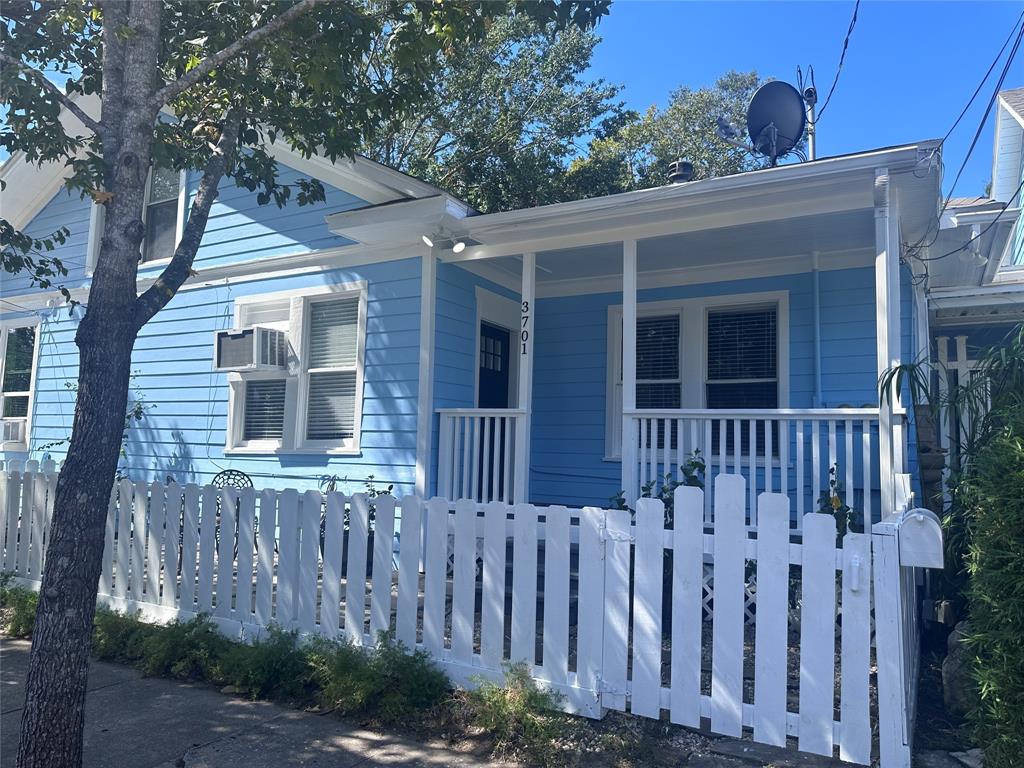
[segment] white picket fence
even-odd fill
[[[870,533],[848,533],[837,548],[835,520],[829,515],[807,514],[800,534],[790,530],[790,500],[782,494],[760,494],[756,531],[745,524],[746,481],[736,474],[715,477],[715,522],[705,524],[703,491],[683,486],[674,491],[674,526],[666,530],[662,502],[643,498],[635,511],[517,505],[433,499],[351,496],[268,489],[260,491],[119,481],[110,502],[99,601],[159,621],[208,613],[225,634],[251,642],[272,623],[365,645],[390,628],[406,646],[426,649],[456,684],[471,685],[480,678],[500,679],[508,661],[525,661],[538,679],[563,696],[566,709],[595,718],[610,708],[657,719],[665,710],[671,722],[769,743],[865,764],[871,762],[875,732],[883,766],[908,766],[917,657],[913,570],[901,565],[901,517],[890,517]],[[56,475],[0,471],[2,566],[28,585],[40,580]],[[871,705],[872,663],[878,661],[878,708]],[[745,620],[749,593],[754,595],[752,626]],[[709,565],[712,573],[710,602],[704,572]]]

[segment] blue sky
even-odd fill
[[[832,155],[944,136],[978,85],[1024,6],[1015,2],[888,2],[863,0],[835,95],[818,127],[818,156]],[[679,84],[695,87],[710,84],[727,69],[756,70],[762,75],[795,83],[797,66],[813,65],[822,99],[831,83],[854,5],[852,0],[821,2],[655,2],[651,0],[616,0],[598,30],[603,39],[595,53],[591,74],[626,86],[623,95],[629,105],[641,110],[655,103],[663,106],[670,91]],[[944,148],[947,188],[963,159],[993,86],[988,84]],[[959,195],[980,194],[991,177],[993,122],[991,117],[955,192]],[[1022,50],[1015,59],[1004,87],[1024,87],[1024,54]]]

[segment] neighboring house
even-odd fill
[[[315,488],[322,477],[337,475],[339,491],[359,492],[369,479],[396,492],[571,505],[606,505],[622,488],[631,503],[646,485],[691,468],[694,449],[711,474],[738,470],[751,479],[749,503],[764,489],[789,492],[795,514],[816,510],[834,468],[835,492],[875,520],[905,500],[918,458],[912,416],[897,402],[879,402],[877,380],[890,365],[927,356],[931,337],[923,283],[900,260],[902,246],[932,236],[940,201],[940,146],[930,141],[636,192],[482,216],[439,189],[364,159],[333,164],[277,151],[284,178],[311,174],[327,185],[327,202],[315,206],[259,207],[253,193],[224,186],[194,264],[197,274],[140,333],[133,358],[132,394],[149,408],[128,433],[122,470],[133,478],[206,482],[224,468],[242,470],[260,486]],[[77,356],[74,337],[81,308],[69,312],[55,292],[32,291],[21,277],[5,276],[0,299],[3,357],[4,458],[61,458],[72,419]],[[65,285],[86,304],[100,210],[61,188],[61,167],[33,169],[17,155],[5,165],[4,216],[34,235],[66,224],[73,234],[57,253],[71,269]],[[183,225],[196,177],[155,171],[151,184],[139,286],[158,275]],[[246,357],[248,337],[216,336],[220,331],[259,326],[257,368],[219,371]],[[997,249],[1007,235],[1000,225],[985,236]]]
[[[941,220],[941,228],[927,254],[934,260],[927,262],[929,320],[934,341],[933,358],[942,372],[936,384],[944,388],[954,386],[970,375],[982,350],[1001,344],[1024,319],[1024,228],[1019,219],[1021,188],[1024,183],[1024,87],[1000,92],[998,99],[990,197],[956,198],[951,200]],[[952,453],[953,464],[957,461],[958,426],[949,414],[943,414],[936,437],[941,448]],[[968,248],[958,250],[966,241]]]

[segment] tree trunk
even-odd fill
[[[18,759],[19,768],[81,766],[83,711],[97,589],[103,555],[106,515],[123,432],[133,337],[127,316],[121,329],[78,334],[81,354],[78,397],[72,437],[67,458],[59,477],[34,630]]]

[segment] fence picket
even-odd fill
[[[745,546],[746,535],[745,520],[745,479],[741,476],[724,474],[715,477],[714,566],[714,611],[712,627],[712,675],[711,726],[714,731],[726,735],[739,737],[742,729],[744,594]]]
[[[481,633],[481,654],[484,664],[493,667],[500,666],[504,653],[504,633],[506,561],[506,531],[507,507],[499,500],[487,504],[485,509],[483,559],[484,565],[482,587]]]
[[[369,503],[366,494],[355,494],[351,499],[350,505],[345,600],[345,635],[352,642],[358,645],[363,645],[365,629],[366,572],[368,543]]]
[[[570,571],[569,567],[570,537],[570,519],[568,509],[562,506],[553,506],[545,509],[545,555],[543,605],[543,667],[549,681],[556,683],[565,683],[568,679],[569,604]]]
[[[608,510],[606,514],[605,545],[605,592],[613,597],[605,600],[605,621],[603,650],[604,682],[608,689],[602,692],[602,703],[609,708],[624,711],[627,692],[627,664],[629,608],[628,601],[630,573],[630,514],[628,510]],[[548,630],[545,622],[545,637]]]
[[[199,612],[210,612],[212,608],[215,553],[217,533],[217,522],[219,502],[219,492],[217,488],[207,485],[202,488],[202,498],[199,533],[199,549],[197,587],[197,608]]]
[[[601,534],[605,511],[592,507],[581,509],[579,520],[579,573],[577,647],[577,683],[584,691],[597,692],[602,673],[603,627],[605,593],[604,578],[605,568]],[[586,702],[591,708],[584,713],[596,718],[601,715],[601,708],[595,705],[596,696]],[[527,600],[531,600],[536,591],[535,567],[530,574],[533,579]],[[535,643],[534,633],[530,632],[530,641]]]
[[[536,638],[537,628],[536,615],[538,560],[537,533],[537,509],[530,504],[517,504],[514,509],[514,522],[511,649],[510,658],[512,662],[525,661],[532,666],[536,660]],[[580,566],[582,587],[582,570],[584,566],[581,552]]]
[[[298,629],[304,633],[314,632],[316,625],[317,584],[319,573],[320,524],[323,499],[318,491],[308,490],[300,497],[299,512],[299,560],[297,588],[297,615]]]
[[[340,592],[344,541],[344,516],[345,496],[336,492],[326,493],[326,506],[324,526],[322,597],[320,611],[320,630],[329,638],[336,638],[340,629],[340,614],[341,596]]]
[[[671,675],[670,717],[673,723],[699,728],[701,713],[701,665],[703,566],[703,539],[705,492],[699,488],[679,485],[674,492]]]
[[[116,568],[114,576],[114,596],[121,599],[126,599],[128,595],[129,584],[131,533],[134,502],[134,490],[130,480],[122,479],[118,484],[118,510],[116,552]]]
[[[134,491],[132,509],[132,541],[129,583],[129,596],[131,600],[141,602],[143,598],[145,549],[146,545],[146,521],[148,514],[149,499],[147,484],[143,482],[136,482],[134,486]]]
[[[33,483],[31,488],[32,500],[31,527],[31,537],[28,567],[26,572],[30,577],[41,578],[45,544],[44,540],[44,533],[46,510],[46,476],[40,473],[33,476]],[[30,491],[26,487],[26,492]]]
[[[0,570],[8,570],[6,564],[6,553],[9,546],[10,539],[8,535],[9,522],[12,516],[9,506],[10,491],[8,487],[9,477],[9,473],[5,470],[0,469],[0,538]],[[2,462],[0,462],[0,467],[3,467]]]
[[[451,645],[452,653],[455,660],[464,663],[470,663],[473,651],[473,643],[477,546],[476,531],[476,503],[471,500],[461,500],[456,503],[454,537],[454,560],[452,580]]]
[[[113,572],[117,511],[117,487],[116,482],[111,492],[105,524],[104,550],[102,559],[101,572],[98,587],[98,594],[108,596],[112,594]]]
[[[278,496],[278,515],[279,549],[276,615],[278,623],[289,629],[294,627],[297,616],[297,593],[299,558],[299,493],[293,489],[286,489]]]
[[[181,533],[181,526],[183,495],[184,490],[180,485],[170,484],[166,490],[164,534],[162,544],[164,554],[163,559],[163,573],[161,597],[161,605],[172,608],[177,606],[179,545]]]
[[[417,636],[417,616],[419,605],[419,560],[421,549],[420,541],[423,518],[423,501],[414,496],[406,496],[401,499],[401,514],[399,540],[399,558],[398,591],[396,610],[396,638],[410,648],[415,647]]]
[[[164,535],[165,515],[166,487],[161,483],[155,481],[150,487],[150,503],[148,520],[146,524],[146,561],[145,584],[145,602],[158,605],[161,601],[160,592],[161,550]]]
[[[231,618],[233,611],[232,599],[234,575],[234,558],[236,519],[238,496],[236,489],[223,488],[220,492],[220,501],[218,535],[215,615],[224,618]]]
[[[641,498],[636,501],[636,534],[634,579],[632,692],[631,711],[636,714],[658,719],[660,712],[662,638],[662,595],[664,560],[664,504],[658,499]]]
[[[5,480],[5,493],[3,505],[6,516],[4,530],[6,531],[2,565],[4,571],[16,571],[19,531],[19,514],[22,484],[22,478],[20,473],[15,471],[7,471],[3,473]]]
[[[871,571],[870,536],[865,533],[847,533],[843,540],[842,606],[840,708],[840,759],[852,762],[868,764],[871,756],[871,729],[869,703],[870,633],[870,575]]]
[[[423,625],[423,643],[426,650],[435,656],[439,656],[444,648],[444,635],[448,537],[448,503],[446,499],[434,497],[427,504],[427,517],[425,559]]]
[[[810,513],[804,516],[803,530],[802,563],[799,710],[799,746],[802,751],[831,756],[833,748],[833,703],[834,691],[835,561],[836,522],[833,516],[819,513]]]
[[[245,623],[251,623],[253,619],[253,590],[254,582],[253,561],[255,542],[254,536],[255,520],[255,505],[256,493],[253,488],[242,488],[239,493],[238,512],[237,569],[237,582],[235,602],[235,609],[239,620]]]
[[[257,563],[255,599],[255,621],[260,627],[268,626],[272,620],[273,610],[274,566],[276,542],[277,514],[277,492],[272,489],[263,489],[259,495]]]
[[[372,573],[370,621],[371,634],[375,639],[379,633],[387,631],[390,627],[392,586],[393,582],[393,556],[395,501],[393,497],[385,495],[375,500],[375,524]]]
[[[194,484],[187,484],[184,490],[183,520],[182,525],[181,579],[179,603],[180,609],[191,612],[195,610],[197,557],[199,549],[199,510],[200,488]]]
[[[758,501],[755,650],[754,740],[782,747],[786,742],[788,623],[789,552],[790,509],[788,497],[780,494],[760,494]]]

